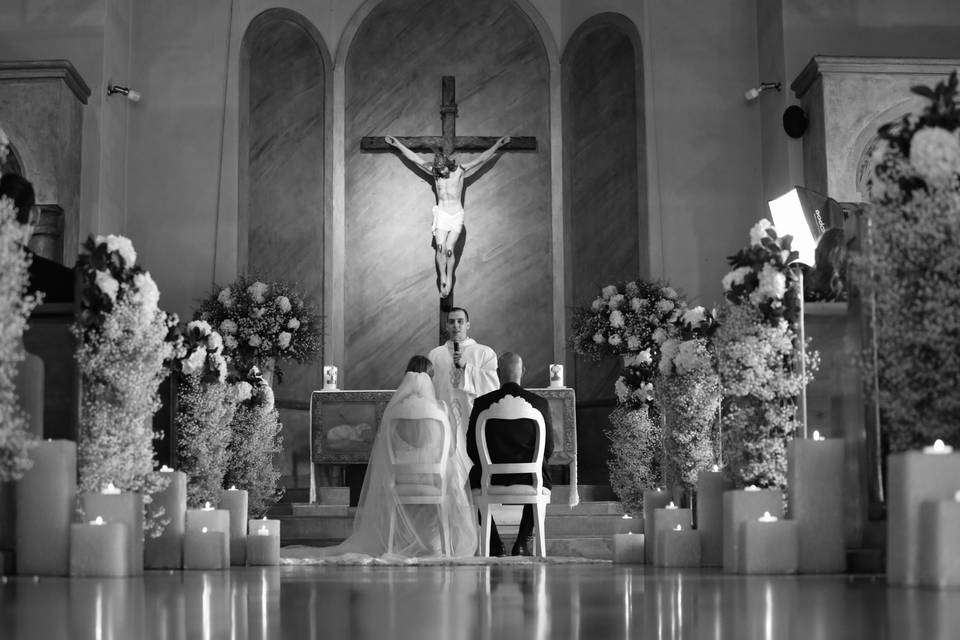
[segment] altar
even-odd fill
[[[318,476],[336,477],[344,465],[368,464],[374,439],[385,409],[395,391],[391,390],[320,390],[312,392],[310,404],[310,503],[318,502]],[[554,440],[554,451],[547,464],[568,467],[572,496],[576,496],[577,470],[576,400],[574,389],[563,387],[533,388],[528,390],[546,399],[550,408]]]

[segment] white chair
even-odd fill
[[[491,521],[490,506],[494,504],[533,504],[536,512],[536,527],[538,550],[540,557],[546,557],[544,522],[546,513],[546,505],[550,503],[551,494],[550,489],[544,487],[542,469],[546,436],[546,429],[542,414],[523,398],[508,395],[481,412],[477,418],[476,437],[481,469],[481,487],[472,491],[474,500],[481,514],[481,549],[483,557],[489,556]],[[535,444],[535,457],[531,462],[515,463],[492,463],[486,441],[486,427],[489,420],[515,420],[524,418],[534,420],[537,425]],[[534,484],[504,485],[491,485],[491,477],[495,474],[528,473],[534,476]]]
[[[392,431],[386,434],[386,445],[390,471],[386,488],[399,508],[406,504],[427,505],[437,505],[441,529],[441,552],[447,556],[451,551],[449,517],[444,505],[448,490],[446,468],[450,455],[451,434],[449,429],[443,422],[433,419],[412,419],[398,418],[391,421],[386,427]],[[435,427],[441,433],[440,446],[437,452],[439,459],[433,462],[399,462],[393,444],[396,431],[405,426],[417,429]],[[388,552],[392,552],[393,548],[397,514],[396,509],[392,509],[390,515],[388,545]]]

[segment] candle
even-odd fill
[[[215,509],[207,503],[203,509],[187,509],[185,523],[185,535],[191,532],[202,533],[202,528],[207,528],[210,533],[218,532],[223,534],[226,546],[227,560],[225,568],[230,568],[230,512],[224,509]],[[186,536],[184,542],[184,553],[186,553]],[[184,556],[184,568],[186,568],[186,556]],[[215,543],[206,543],[210,546]]]
[[[653,491],[647,489],[643,493],[643,509],[645,542],[644,546],[645,562],[652,565],[654,561],[655,532],[654,523],[654,511],[665,507],[670,501],[670,494],[662,489],[658,489]]]
[[[919,583],[918,559],[923,545],[920,526],[920,505],[925,501],[945,501],[955,496],[956,489],[960,484],[960,454],[928,454],[914,451],[890,455],[888,459],[887,506],[887,582],[894,585],[915,585]]]
[[[127,524],[120,522],[108,522],[99,516],[89,523],[73,523],[70,528],[70,546],[69,575],[73,577],[122,577],[130,575],[131,571],[129,551],[129,530]]]
[[[188,526],[184,534],[183,559],[183,569],[188,570],[213,570],[226,569],[230,567],[230,553],[228,537],[229,533],[225,530],[219,530],[204,526],[192,529],[190,525],[190,514],[192,510],[188,510],[187,515]]]
[[[246,557],[247,565],[252,566],[275,566],[279,564],[280,550],[280,541],[279,536],[271,535],[266,527],[262,527],[258,534],[246,538]]]
[[[80,497],[81,510],[87,515],[98,514],[108,523],[123,523],[127,528],[127,534],[126,538],[129,575],[137,576],[142,574],[144,565],[143,502],[141,494],[133,492],[111,493],[101,492],[82,493]]]
[[[923,453],[928,454],[941,455],[953,453],[953,448],[945,444],[942,439],[937,439],[932,446],[923,447]]]
[[[663,566],[657,559],[665,557],[660,549],[661,544],[666,535],[674,530],[677,525],[689,528],[692,523],[692,513],[690,509],[681,509],[671,502],[663,508],[655,509],[653,513],[653,521],[654,543],[653,557],[655,566]],[[696,555],[698,565],[700,559],[699,538],[696,539],[697,549]]]
[[[111,482],[109,482],[103,486],[100,493],[107,495],[119,495],[122,491]]]
[[[797,572],[798,554],[798,529],[796,521],[781,520],[765,511],[764,516],[755,520],[746,520],[740,523],[738,551],[739,555],[738,564],[740,573],[753,574],[791,574]]]
[[[821,433],[817,430],[814,430],[813,433],[813,438],[811,438],[815,441],[821,441],[825,439],[819,434]]]
[[[741,557],[740,547],[741,537],[740,532],[741,524],[747,521],[754,522],[765,512],[782,515],[782,497],[779,490],[761,490],[755,487],[752,489],[724,491],[723,496],[723,541],[722,564],[724,571],[735,573],[742,570],[739,565]]]
[[[811,440],[795,439],[787,443],[787,490],[790,518],[798,523],[799,558],[798,571],[802,573],[840,573],[846,571],[846,550],[844,524],[845,464],[845,442],[841,439],[815,439]]]
[[[36,443],[28,452],[33,465],[16,484],[16,516],[15,534],[18,572],[25,575],[67,575],[69,570],[70,527],[75,509],[77,468],[76,457],[76,443],[65,440],[47,440]]]
[[[324,383],[323,390],[337,390],[338,378],[338,370],[336,366],[330,365],[323,366]]]
[[[564,383],[563,378],[564,368],[562,364],[554,363],[549,365],[549,386],[555,388],[560,388],[564,387]]]
[[[251,519],[248,523],[248,533],[259,532],[261,529],[266,528],[269,535],[273,535],[280,537],[281,532],[280,521],[275,519],[268,519],[264,517],[261,519]]]
[[[153,495],[147,510],[152,514],[158,514],[162,508],[164,520],[170,520],[159,537],[148,537],[145,541],[145,567],[152,569],[178,569],[182,567],[182,559],[183,537],[185,530],[187,487],[187,478],[185,473],[163,466],[159,472],[170,480],[165,489]]]
[[[678,523],[671,529],[657,531],[657,545],[655,561],[655,566],[666,567],[699,567],[701,562],[701,542],[699,532],[691,529],[685,529],[683,525]]]
[[[28,421],[28,432],[39,438],[43,436],[44,414],[44,364],[42,358],[27,351],[23,351],[24,358],[16,368],[16,373],[13,381],[20,407]]]
[[[613,562],[620,564],[640,564],[644,563],[645,548],[644,541],[645,537],[644,534],[634,534],[629,532],[621,534],[614,534],[613,539]]]
[[[230,535],[230,550],[231,564],[241,566],[246,564],[246,544],[248,512],[248,492],[244,490],[238,490],[234,485],[221,493],[220,507],[229,511],[230,517],[229,531]]]
[[[698,473],[696,500],[696,527],[700,535],[701,549],[701,565],[707,567],[719,567],[723,565],[723,492],[733,487],[731,482],[719,469],[718,465],[713,465],[713,471],[702,471]]]
[[[960,495],[959,491],[952,500],[926,500],[920,504],[920,520],[918,528],[919,546],[917,564],[917,583],[922,586],[940,588],[951,588],[960,587],[960,537],[957,533],[960,529],[960,503],[957,499]]]

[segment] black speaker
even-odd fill
[[[793,138],[798,138],[802,137],[808,127],[809,121],[803,109],[796,104],[787,108],[784,112],[782,117],[783,127],[786,133]]]

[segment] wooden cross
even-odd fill
[[[442,76],[441,109],[440,107],[442,136],[423,136],[397,137],[398,141],[413,151],[434,152],[440,149],[448,157],[459,151],[470,152],[480,152],[488,150],[501,136],[456,136],[456,119],[458,111],[455,94],[455,76]],[[535,151],[537,147],[536,136],[510,136],[510,141],[499,149],[503,151]],[[386,143],[383,136],[363,136],[361,140],[360,148],[362,152],[393,151],[393,147]],[[440,300],[440,319],[439,338],[441,345],[445,340],[445,328],[447,312],[454,306],[453,291],[447,297]]]

